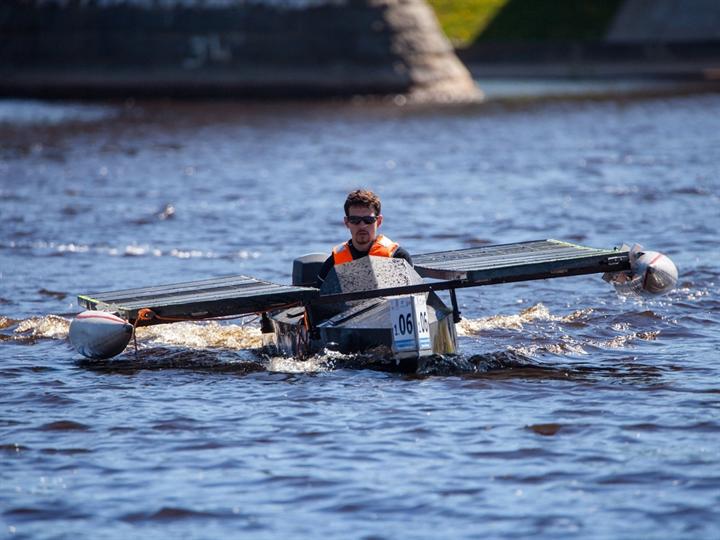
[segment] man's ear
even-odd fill
[[[344,216],[344,222],[345,226],[349,228],[348,216]]]
[[[382,215],[378,215],[377,218],[377,226],[380,227],[382,223],[383,219],[383,217]]]

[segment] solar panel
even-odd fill
[[[629,267],[629,256],[627,251],[598,249],[551,239],[526,242],[486,246],[450,251],[413,255],[414,267],[422,277],[446,280],[463,280],[480,284],[505,282],[601,272],[625,270]]]
[[[318,295],[318,290],[314,288],[280,285],[246,276],[236,275],[206,280],[83,295],[78,297],[79,304],[88,309],[97,309],[117,312],[127,320],[134,321],[140,309],[149,308],[159,317],[182,318],[206,318],[251,313],[275,309],[291,304],[303,303]]]
[[[547,278],[605,272],[614,272],[629,269],[629,253],[625,251],[598,249],[555,240],[541,240],[529,242],[495,245],[423,254],[413,256],[415,270],[423,277],[443,280],[365,291],[320,295],[319,290],[311,287],[280,285],[246,276],[238,275],[205,280],[84,295],[78,297],[79,304],[85,308],[117,312],[128,321],[135,321],[141,308],[150,308],[160,319],[151,322],[165,322],[169,319],[209,318],[267,311],[298,304],[321,304],[401,294],[412,294],[434,290],[442,290]]]

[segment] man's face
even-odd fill
[[[382,222],[382,216],[376,214],[373,208],[365,206],[356,206],[354,205],[349,207],[349,215],[344,218],[345,225],[350,230],[353,246],[362,251],[366,251],[377,236],[377,231]],[[362,221],[356,225],[351,221],[368,216],[376,216],[376,222],[368,224]]]

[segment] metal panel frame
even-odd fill
[[[531,275],[535,273],[560,272],[565,269],[587,268],[589,272],[595,266],[599,267],[597,271],[607,271],[607,267],[624,264],[627,252],[593,248],[556,240],[550,239],[536,241],[494,245],[451,251],[429,253],[413,256],[415,269],[424,277],[449,280],[466,279],[479,282],[505,276]]]
[[[622,271],[630,268],[628,251],[596,249],[555,240],[539,240],[417,255],[415,267],[421,276],[442,281],[320,296],[319,289],[277,284],[242,275],[78,296],[78,304],[89,309],[99,309],[117,312],[128,321],[135,322],[141,309],[148,308],[161,318],[176,319],[201,319],[271,311],[294,305],[316,305],[399,295],[438,291],[505,283],[597,273]],[[142,324],[155,324],[173,321],[156,319]]]
[[[209,318],[253,313],[277,309],[290,305],[307,303],[320,292],[315,288],[280,285],[246,276],[238,275],[213,279],[84,295],[78,296],[78,303],[88,309],[115,311],[122,317],[132,322],[136,320],[141,309],[148,308],[160,317],[171,318]],[[169,321],[157,319],[142,324],[156,324]]]

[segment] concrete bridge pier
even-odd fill
[[[0,93],[6,95],[88,97],[128,96],[281,98],[343,96],[362,94],[404,94],[411,100],[437,102],[479,100],[482,95],[440,29],[433,11],[424,0],[162,0],[104,0],[95,2],[48,0],[4,0],[0,5],[0,35],[4,36],[0,53]]]

